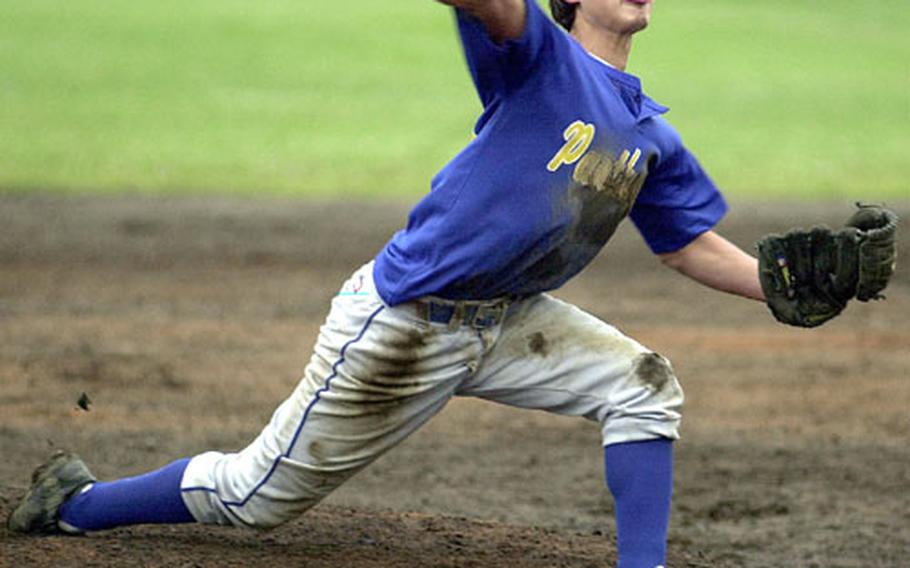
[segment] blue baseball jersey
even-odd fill
[[[454,300],[524,296],[558,288],[589,263],[613,234],[620,222],[628,215],[656,254],[678,250],[715,225],[727,209],[718,189],[683,144],[674,129],[660,116],[668,109],[643,94],[639,80],[596,59],[546,16],[534,0],[527,0],[527,25],[521,37],[496,45],[478,20],[456,10],[457,23],[469,69],[484,109],[475,126],[476,138],[433,178],[430,191],[411,211],[406,228],[396,233],[375,259],[374,277],[380,296],[391,306],[428,294]]]

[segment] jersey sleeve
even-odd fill
[[[458,28],[469,70],[480,98],[485,107],[489,106],[497,95],[502,95],[519,86],[532,68],[541,58],[545,50],[552,48],[560,31],[541,9],[535,0],[525,0],[527,11],[525,30],[520,37],[497,44],[489,36],[483,23],[461,10],[455,10]]]
[[[673,152],[666,158],[658,163],[654,170],[648,177],[630,214],[631,219],[652,251],[656,254],[674,252],[686,246],[696,238],[716,225],[727,211],[728,207],[721,193],[693,155],[679,141]]]

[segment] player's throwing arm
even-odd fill
[[[523,0],[438,0],[440,3],[461,9],[483,22],[491,38],[498,42],[519,37],[524,29],[526,17],[526,6]]]

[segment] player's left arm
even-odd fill
[[[758,260],[715,232],[710,230],[703,233],[682,249],[673,252],[658,254],[663,264],[672,268],[702,284],[718,290],[761,301],[765,300],[758,274]]]

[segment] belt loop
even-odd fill
[[[417,300],[415,303],[415,308],[417,317],[421,320],[426,323],[431,323],[430,305],[428,302],[421,300]]]
[[[465,315],[465,301],[456,301],[454,307],[454,311],[452,316],[448,323],[448,332],[454,332],[462,325]]]
[[[475,329],[481,329],[499,324],[504,318],[510,304],[509,300],[503,300],[486,303],[479,306],[473,316],[471,324]]]

